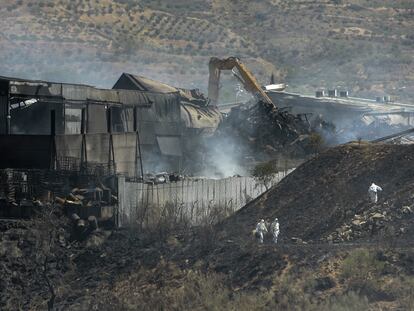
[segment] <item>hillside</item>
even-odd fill
[[[333,242],[379,240],[392,237],[400,241],[408,240],[414,230],[412,224],[414,208],[412,201],[414,172],[411,166],[414,148],[412,145],[379,145],[351,143],[330,149],[300,166],[279,184],[246,206],[226,221],[223,226],[226,235],[248,238],[260,217],[271,221],[277,216],[281,224],[281,239],[287,242],[293,237],[312,242]],[[367,192],[372,181],[384,188],[376,204],[369,202]]]
[[[163,0],[152,1],[104,0],[73,1],[65,0],[34,2],[23,0],[4,0],[0,9],[0,55],[3,60],[0,66],[0,75],[86,83],[110,87],[122,71],[126,71],[148,76],[175,85],[206,89],[208,72],[207,63],[210,56],[239,56],[253,69],[262,83],[268,83],[271,72],[275,72],[277,80],[289,83],[291,90],[313,93],[314,88],[340,86],[350,89],[356,95],[371,96],[385,92],[409,102],[414,92],[413,60],[414,37],[411,33],[414,25],[414,4],[409,0],[387,1],[352,0],[300,1],[264,0],[247,1],[227,0],[194,1],[182,0],[172,2]],[[229,101],[233,99],[235,82],[229,76],[222,91]]]

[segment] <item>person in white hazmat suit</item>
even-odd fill
[[[259,243],[263,244],[264,234],[266,234],[268,232],[264,219],[261,219],[259,223],[257,223],[256,228],[256,236],[258,237],[259,241]]]
[[[270,228],[273,236],[273,240],[275,244],[277,244],[278,238],[280,232],[278,218],[275,218],[273,222],[272,223]]]
[[[382,188],[374,183],[372,183],[368,190],[368,192],[369,198],[372,203],[377,203],[378,199],[378,191],[382,191]]]

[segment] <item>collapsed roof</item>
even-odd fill
[[[114,84],[113,89],[138,90],[144,92],[156,92],[165,94],[174,93],[178,93],[180,97],[181,107],[181,117],[186,128],[197,129],[202,129],[207,134],[214,132],[222,120],[222,116],[216,107],[209,105],[209,100],[197,89],[193,89],[191,90],[173,87],[161,82],[140,76],[127,73],[123,73],[116,83]]]
[[[147,92],[164,93],[162,94],[170,93],[174,93],[178,92],[178,89],[158,81],[157,81],[144,77],[127,73],[123,73],[114,85],[112,89],[118,89],[137,90]]]

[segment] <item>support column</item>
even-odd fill
[[[87,156],[86,137],[86,108],[82,108],[81,113],[81,133],[82,137],[81,150],[81,157],[80,170],[83,171],[87,172],[87,161],[88,163]]]
[[[56,133],[56,115],[55,110],[51,110],[50,113],[50,127],[51,143],[51,147],[50,151],[51,157],[51,169],[54,170],[57,168],[58,164],[57,158],[56,143],[55,139]]]
[[[6,81],[5,81],[0,82],[0,134],[10,134],[11,132],[11,118],[10,113],[9,92],[9,83]]]
[[[118,189],[118,201],[115,213],[116,215],[115,220],[116,218],[116,225],[118,228],[126,225],[126,222],[128,222],[128,220],[124,219],[125,215],[127,214],[125,210],[126,206],[125,205],[126,202],[125,197],[125,177],[123,176],[119,176],[117,177]]]
[[[112,111],[111,107],[108,107],[107,110],[107,131],[109,135],[109,146],[108,165],[108,171],[111,172],[111,163],[113,168],[113,173],[116,174],[115,162],[114,151],[113,143],[112,130]]]
[[[136,150],[135,163],[135,174],[137,178],[138,176],[138,172],[137,174],[138,166],[137,160],[139,156],[139,161],[141,176],[140,176],[142,181],[144,179],[144,175],[142,158],[141,145],[139,131],[137,116],[137,107],[134,107],[133,118],[133,129],[136,134]]]

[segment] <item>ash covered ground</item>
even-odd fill
[[[197,227],[173,226],[167,222],[145,230],[98,230],[83,241],[72,240],[73,228],[57,206],[53,209],[45,208],[50,214],[41,213],[32,220],[2,222],[0,247],[1,291],[0,309],[5,310],[45,310],[54,295],[53,308],[57,310],[248,310],[295,309],[316,310],[409,310],[413,308],[412,284],[414,284],[412,226],[414,205],[412,201],[414,174],[411,168],[414,146],[352,143],[330,149],[300,166],[280,183],[233,215],[217,224],[207,223]],[[267,236],[263,245],[259,245],[251,233],[260,217],[270,221],[276,215],[281,223],[280,242],[275,246]],[[367,190],[372,181],[384,188],[376,204],[368,202]]]

